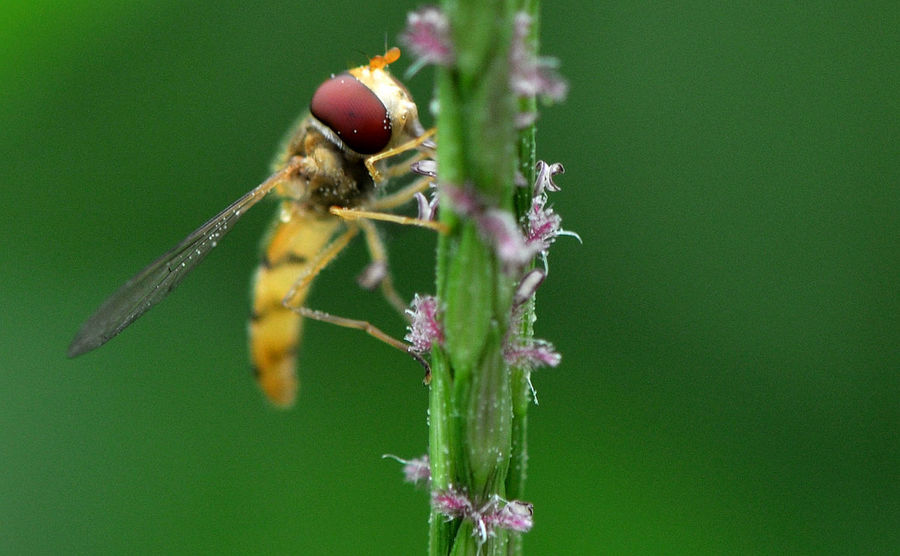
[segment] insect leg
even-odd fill
[[[409,349],[409,345],[387,334],[367,321],[345,318],[302,306],[308,292],[310,281],[344,249],[360,229],[357,225],[351,224],[346,231],[333,241],[316,257],[314,262],[302,273],[282,300],[281,305],[297,315],[349,328],[361,330],[374,337],[408,354],[422,364],[426,371],[426,384],[430,379],[430,368],[427,362],[420,356]]]
[[[367,321],[351,319],[334,315],[305,307],[294,309],[303,316],[312,319],[333,324],[344,327],[361,330],[385,343],[402,351],[410,355],[423,366],[426,372],[424,381],[427,385],[430,381],[430,366],[421,356],[411,350],[409,345],[392,337],[373,325]]]
[[[430,176],[423,176],[412,183],[390,194],[375,200],[370,206],[374,209],[379,211],[392,209],[400,206],[412,200],[416,193],[424,192],[433,180]]]
[[[435,128],[431,128],[419,136],[409,141],[398,146],[376,154],[365,159],[365,165],[376,184],[382,180],[382,176],[375,167],[375,163],[377,162],[420,147],[424,143],[435,133]]]
[[[376,228],[370,220],[359,220],[358,224],[363,230],[372,262],[367,270],[374,269],[376,275],[371,284],[362,284],[363,286],[371,289],[378,285],[386,299],[403,317],[407,319],[406,310],[408,305],[395,290],[389,268],[386,248],[380,238]]]
[[[446,225],[440,222],[409,217],[387,213],[333,206],[328,210],[333,214],[347,221],[353,221],[365,219],[385,221],[405,225],[410,225],[422,227],[434,230],[442,234],[446,234],[448,230]]]
[[[382,174],[388,179],[407,175],[411,172],[410,168],[413,163],[423,160],[430,154],[426,152],[420,152],[398,163],[389,165]]]
[[[301,298],[300,303],[296,303],[298,297],[305,298],[309,288],[310,284],[317,274],[329,264],[349,243],[358,233],[359,229],[356,225],[350,225],[347,230],[333,241],[318,254],[312,264],[305,268],[283,299],[282,304],[288,308],[291,309],[303,303]]]

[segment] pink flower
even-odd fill
[[[520,339],[504,345],[504,359],[508,365],[518,367],[532,369],[543,366],[556,367],[561,361],[561,355],[550,342],[538,339],[530,339],[526,341]]]
[[[565,173],[565,169],[561,163],[557,163],[549,164],[542,160],[536,162],[536,176],[533,193],[535,196],[540,195],[545,191],[556,192],[561,190],[553,180],[553,176]]]
[[[400,38],[402,42],[406,45],[419,60],[419,66],[426,64],[447,65],[453,63],[455,56],[453,47],[450,37],[450,28],[448,19],[440,9],[434,6],[427,6],[408,14],[406,27]]]
[[[563,101],[568,93],[568,84],[556,71],[559,64],[555,58],[543,57],[536,57],[530,45],[528,37],[532,23],[532,17],[524,12],[520,12],[516,14],[514,36],[510,52],[511,78],[511,86],[514,92],[523,97],[539,96],[551,101]]]
[[[488,538],[494,536],[497,529],[503,529],[519,532],[527,532],[533,527],[533,508],[532,504],[516,500],[506,501],[496,495],[483,504],[478,505],[462,492],[452,487],[445,491],[440,491],[432,493],[432,507],[438,512],[452,519],[470,520],[474,525],[472,534],[483,544]]]
[[[411,350],[417,353],[429,352],[434,344],[443,345],[444,339],[443,329],[438,319],[439,304],[436,298],[432,296],[421,296],[416,293],[410,307],[406,312],[411,318],[411,323],[408,328],[409,332],[404,339],[411,344]]]
[[[494,248],[496,255],[509,274],[529,263],[541,250],[537,245],[529,245],[514,217],[509,211],[489,207],[472,187],[458,187],[448,184],[441,184],[441,189],[450,200],[454,211],[463,216],[470,217],[476,224],[480,233]]]

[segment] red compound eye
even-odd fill
[[[338,135],[350,149],[361,154],[373,154],[384,150],[391,138],[391,122],[386,108],[374,92],[349,74],[345,73],[330,78],[319,87],[313,96],[310,105],[311,114]]]

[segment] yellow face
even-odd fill
[[[424,131],[418,118],[418,109],[408,90],[382,66],[374,61],[388,57],[375,57],[369,64],[352,69],[349,73],[372,91],[381,101],[385,107],[392,123],[392,133],[391,138],[385,150],[395,147],[422,135]],[[400,50],[392,49],[398,56]]]

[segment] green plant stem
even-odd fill
[[[506,491],[509,499],[524,500],[528,458],[527,443],[528,419],[528,410],[532,402],[532,395],[530,377],[530,369],[518,367],[510,368],[511,380],[513,417],[512,422],[512,441],[509,473],[506,480]],[[536,177],[536,126],[532,124],[520,130],[517,138],[518,170],[529,187],[519,188],[515,191],[515,209],[517,218],[520,222],[530,209],[532,198],[532,185]],[[531,16],[532,22],[526,44],[531,53],[536,55],[539,35],[538,0],[525,0],[519,8]],[[533,335],[533,327],[535,304],[533,297],[527,302],[520,324],[521,328],[520,333],[523,338],[530,339]],[[523,534],[513,535],[507,548],[507,555],[512,556],[521,556],[523,552]],[[537,108],[536,99],[532,96],[519,99],[519,113],[535,113]]]
[[[511,373],[503,359],[503,344],[509,324],[515,278],[504,273],[492,246],[486,244],[474,221],[458,216],[446,195],[441,196],[439,218],[451,231],[438,240],[436,294],[443,303],[444,346],[433,348],[430,400],[430,455],[433,490],[440,492],[455,488],[478,506],[496,497],[507,498],[508,484],[520,492],[524,480],[525,434],[523,407],[527,406],[527,383],[522,372]],[[445,0],[443,8],[450,21],[457,63],[438,69],[438,136],[439,183],[472,188],[492,206],[512,211],[518,206],[514,185],[517,155],[521,149],[513,124],[518,102],[510,89],[509,53],[516,5],[512,0]],[[433,510],[430,522],[430,554],[508,554],[509,534],[500,528],[483,543],[473,533],[472,521],[449,518]],[[515,444],[515,479],[509,484],[509,469]]]

